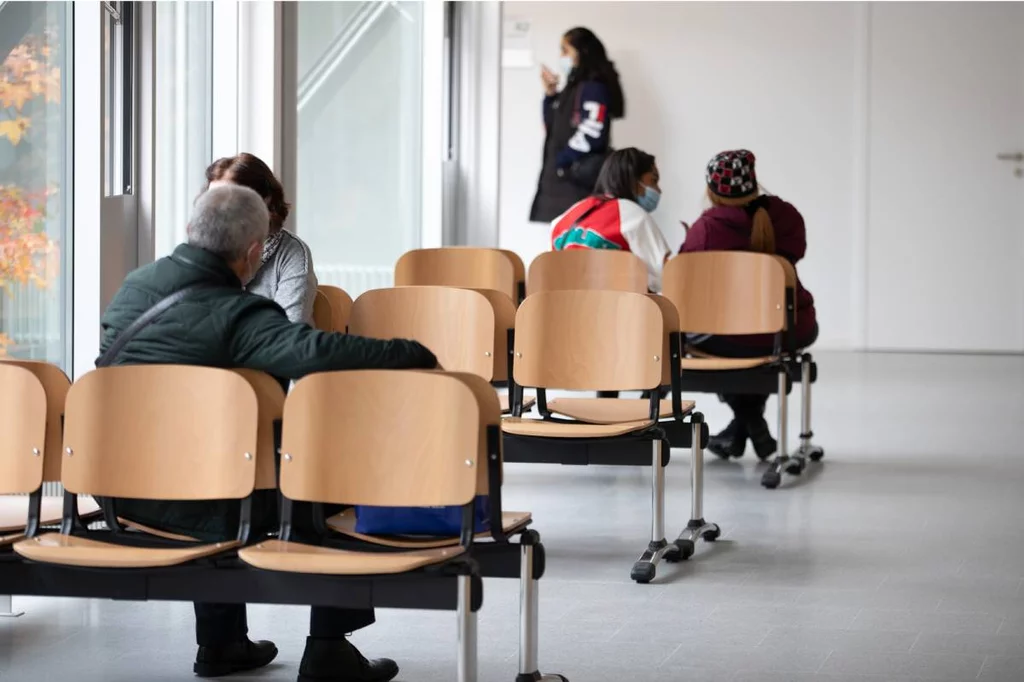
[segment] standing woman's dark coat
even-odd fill
[[[617,72],[600,42],[589,30],[576,28],[568,32],[566,37],[578,51],[580,62],[570,73],[563,91],[544,97],[543,113],[546,135],[543,151],[543,164],[530,214],[530,221],[549,223],[579,201],[593,193],[593,186],[586,186],[573,181],[570,170],[573,165],[595,154],[602,160],[610,150],[612,120],[624,116],[624,100]]]

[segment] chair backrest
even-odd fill
[[[680,331],[679,322],[679,315],[674,304],[662,295],[656,294],[648,294],[649,298],[657,304],[662,314],[664,329],[664,340],[662,354],[662,386],[671,385],[672,373],[670,360],[672,351],[671,334],[675,333]]]
[[[420,249],[410,251],[401,256],[396,264],[394,281],[396,286],[445,286],[495,290],[503,292],[513,300],[517,298],[516,283],[513,264],[504,253],[496,249],[464,247],[446,247],[448,248]]]
[[[353,302],[352,298],[341,288],[329,285],[318,285],[318,291],[324,295],[330,304],[332,330],[338,332],[346,332]]]
[[[663,315],[657,304],[645,295],[627,292],[601,290],[532,292],[518,309],[516,320],[514,379],[521,386],[575,390],[645,390],[660,387],[663,374],[662,365],[669,360],[662,357],[664,337]]]
[[[486,468],[486,453],[480,449],[482,424],[496,404],[482,408],[479,396],[461,378],[440,372],[362,370],[313,374],[300,380],[286,398],[281,469],[281,492],[293,501],[390,506],[467,505],[477,494],[479,469]]]
[[[494,315],[494,333],[493,372],[489,380],[496,382],[503,382],[508,380],[508,331],[514,329],[516,312],[516,305],[504,293],[492,290],[482,289],[476,291],[490,301]]]
[[[46,448],[47,424],[47,396],[41,381],[29,370],[12,364],[0,363],[0,494],[27,494],[37,491],[43,482],[43,453]]]
[[[514,251],[506,249],[499,249],[499,251],[505,255],[513,265],[513,271],[516,284],[516,296],[512,300],[517,307],[526,294],[526,267],[521,257]]]
[[[380,339],[401,338],[419,341],[435,354],[441,367],[447,371],[468,372],[491,381],[495,364],[495,323],[492,305],[485,296],[473,290],[438,286],[412,286],[368,291],[358,297],[353,306],[349,326],[350,334]]]
[[[46,362],[8,359],[4,359],[1,364],[19,367],[32,373],[40,383],[45,391],[46,401],[45,421],[46,425],[45,446],[42,451],[43,467],[43,482],[56,482],[61,480],[61,462],[63,431],[63,420],[66,398],[71,382],[65,373],[57,366]]]
[[[254,490],[258,436],[258,396],[247,379],[234,371],[201,367],[162,365],[136,365],[96,369],[76,381],[68,392],[65,417],[62,481],[67,491],[110,497],[168,500],[242,499]]]
[[[543,291],[562,290],[587,290],[591,289],[625,291],[641,294],[648,293],[648,273],[645,264],[634,254],[624,251],[588,249],[569,249],[542,253],[533,260],[529,269],[527,288],[529,296]]]
[[[334,331],[333,313],[331,304],[328,298],[323,292],[318,289],[315,295],[313,311],[313,317],[314,327],[322,331]]]
[[[681,330],[688,333],[734,335],[768,333],[777,333],[785,328],[785,272],[774,256],[764,254],[738,251],[708,251],[678,254],[666,264],[663,276],[663,294],[674,303],[679,314]]]
[[[773,256],[782,267],[785,275],[785,285],[788,292],[792,292],[794,299],[791,313],[793,321],[796,321],[798,312],[795,299],[797,283],[797,276],[795,268],[789,260],[782,256],[775,255]]]
[[[258,427],[256,453],[256,489],[277,489],[277,476],[275,464],[277,445],[275,441],[275,422],[282,421],[285,396],[285,392],[278,380],[263,372],[246,369],[233,370],[247,380],[255,392],[258,404]]]

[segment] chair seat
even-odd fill
[[[237,541],[206,544],[183,548],[149,548],[124,546],[85,538],[49,533],[36,537],[23,540],[14,545],[14,550],[23,557],[38,562],[72,566],[107,568],[144,568],[176,566],[201,558],[225,552],[239,546]]]
[[[134,521],[118,517],[118,521],[127,529],[165,539],[181,542],[199,542],[199,540],[190,536],[178,534],[153,528]]]
[[[681,359],[681,366],[683,370],[709,371],[738,370],[749,369],[772,364],[778,361],[778,357],[770,356],[751,358],[735,358],[709,357],[686,357]]]
[[[610,424],[565,423],[533,419],[528,419],[509,417],[502,420],[502,429],[504,433],[512,435],[554,438],[609,438],[628,434],[646,429],[654,425],[654,421],[647,419]]]
[[[445,562],[463,554],[465,550],[460,546],[424,549],[402,552],[373,553],[343,550],[277,540],[269,540],[262,543],[240,550],[239,557],[249,565],[266,570],[295,573],[341,575],[376,575],[405,573],[422,567]]]
[[[587,398],[559,398],[547,403],[550,411],[588,424],[617,424],[625,422],[642,421],[649,417],[650,401],[645,399]],[[660,401],[659,412],[661,418],[673,418],[672,399],[664,399]],[[695,405],[694,401],[682,401],[682,414],[686,415],[694,409]]]
[[[25,495],[0,495],[0,535],[11,532],[24,530],[27,521],[29,496]],[[41,499],[41,508],[40,517],[41,525],[59,525],[62,519],[63,511],[63,497],[54,497],[46,496]],[[95,501],[90,497],[78,497],[79,514],[85,519],[98,515],[100,510]]]
[[[508,414],[511,410],[509,394],[499,394],[499,401],[502,414]],[[523,404],[523,410],[527,411],[535,405],[536,401],[535,397],[524,397]]]
[[[350,508],[328,519],[327,524],[334,531],[359,540],[383,546],[404,549],[419,549],[449,547],[457,545],[460,540],[456,537],[449,538],[433,537],[403,536],[378,536],[359,533],[355,531],[356,519],[355,510]],[[502,512],[502,529],[507,534],[511,534],[526,527],[532,521],[532,514],[528,512]],[[491,536],[490,532],[476,534],[476,540],[485,540]]]
[[[9,547],[25,537],[21,534],[4,535],[0,534],[0,548],[5,549]]]

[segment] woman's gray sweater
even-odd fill
[[[284,309],[290,321],[313,324],[313,308],[318,285],[309,248],[301,239],[289,232],[283,230],[281,239],[275,250],[268,257],[246,288],[250,292],[272,299]]]

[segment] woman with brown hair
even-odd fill
[[[706,177],[708,198],[711,205],[688,231],[680,252],[736,250],[752,251],[782,256],[795,266],[805,255],[807,246],[804,220],[799,211],[791,204],[778,197],[764,194],[757,181],[754,153],[742,149],[719,153],[708,164]],[[733,410],[735,417],[723,431],[710,439],[708,449],[723,458],[742,456],[749,437],[759,458],[766,459],[776,450],[777,445],[763,416],[768,396],[762,395],[729,394],[721,397]],[[714,336],[687,340],[691,345],[709,354],[724,357],[756,357],[772,355],[775,351],[774,338],[770,335]],[[813,296],[797,281],[797,323],[793,335],[795,349],[807,348],[818,338],[818,328]]]
[[[283,225],[289,214],[290,205],[285,199],[283,187],[268,166],[256,156],[248,153],[241,153],[235,156],[218,159],[206,169],[207,189],[220,184],[230,183],[245,186],[257,192],[266,202],[270,216],[269,235],[264,243],[260,266],[252,280],[244,285],[247,290],[273,300],[284,309],[290,321],[312,323],[314,303],[318,284],[308,246],[295,235],[283,229]]]

